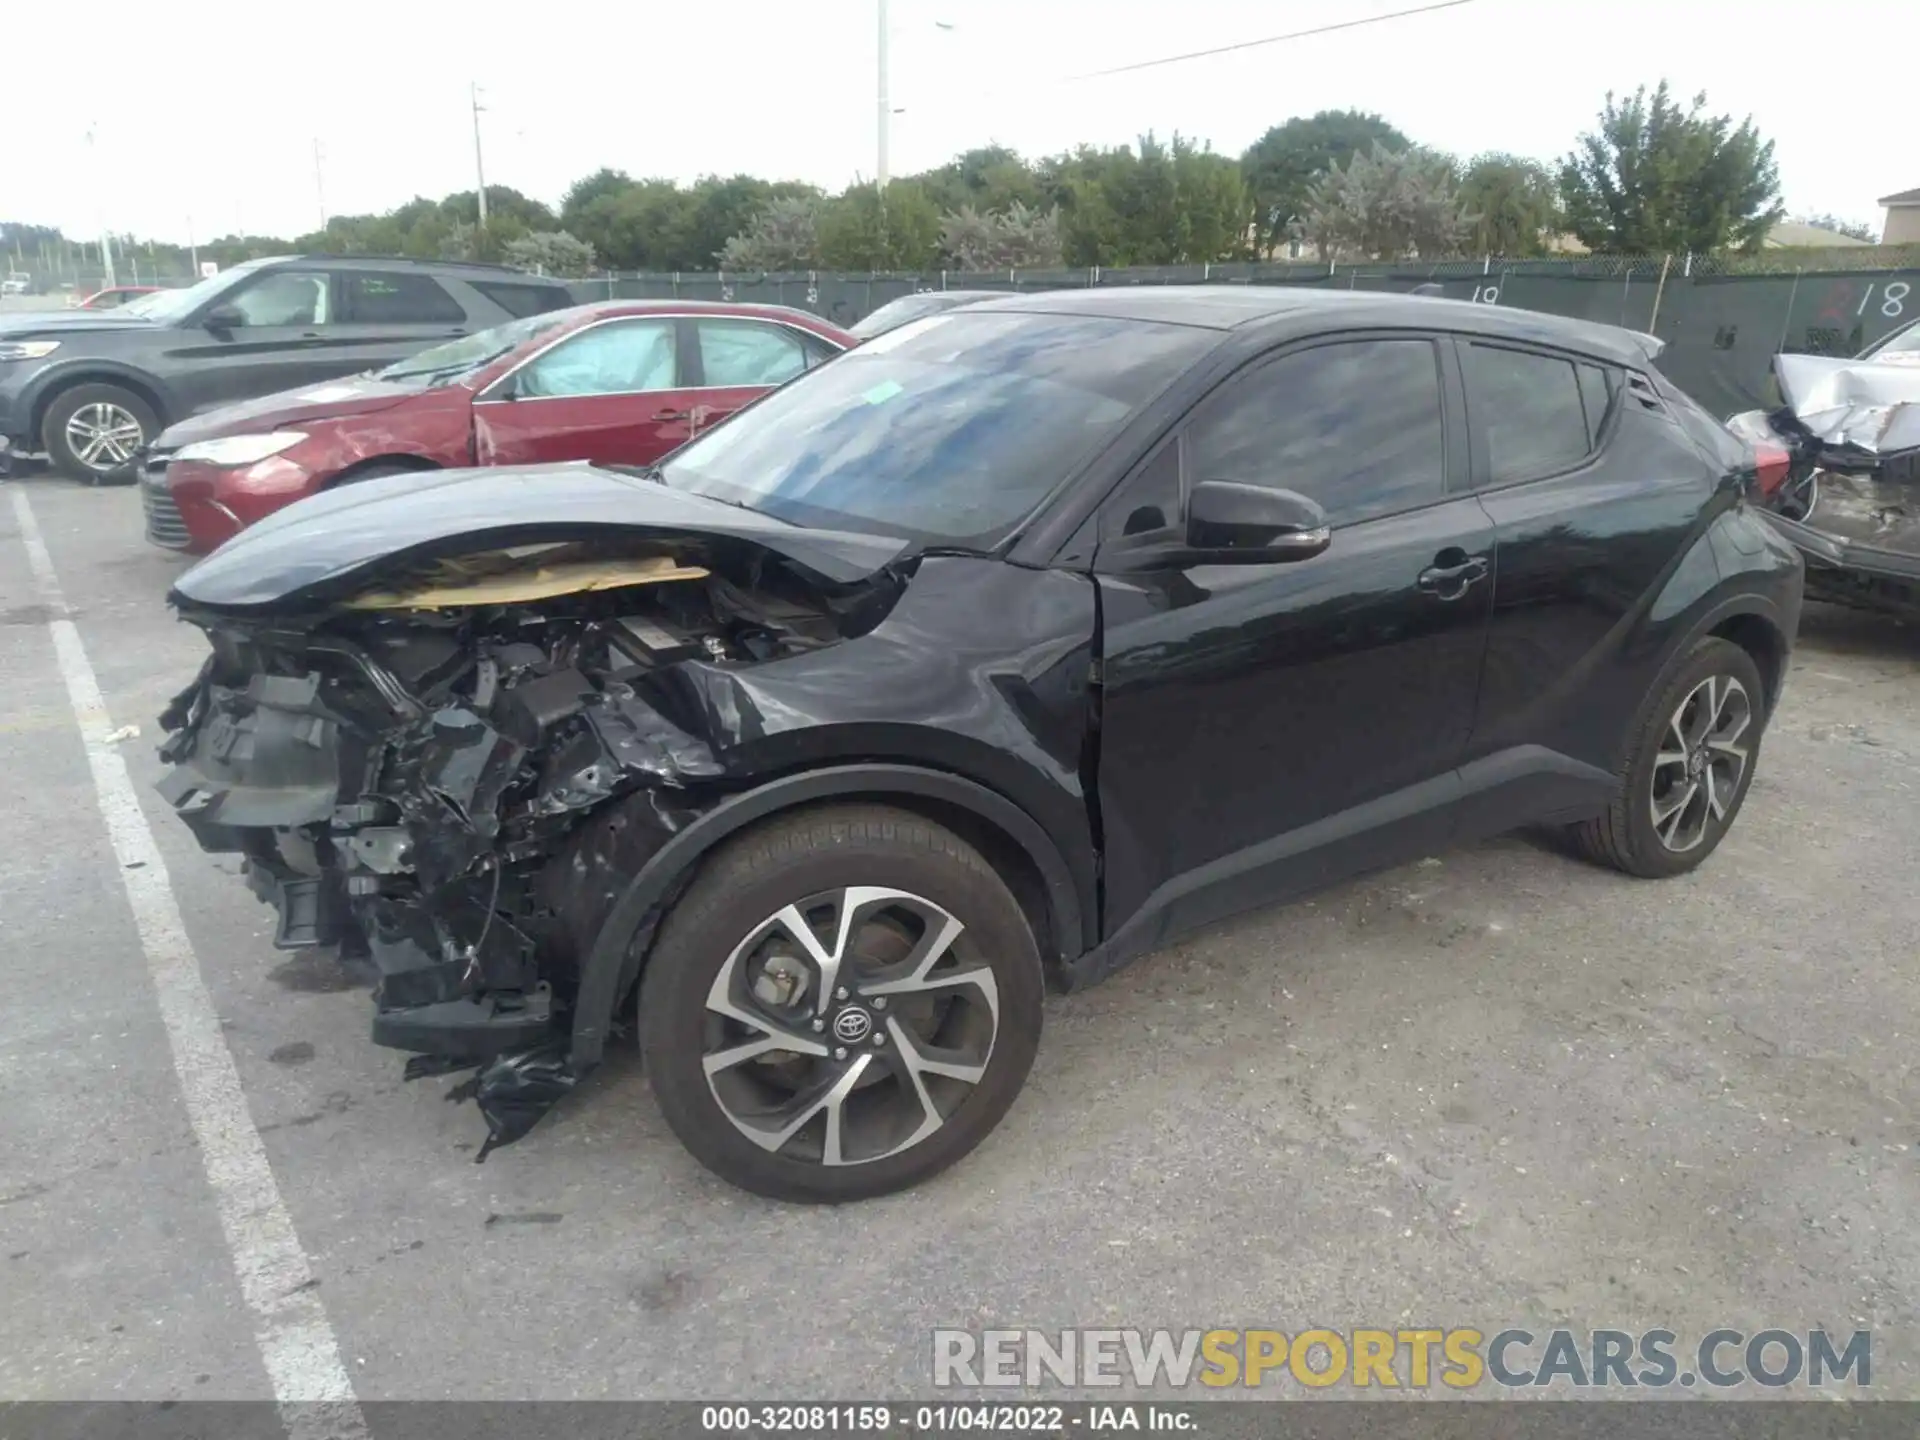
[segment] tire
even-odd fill
[[[80,384],[55,396],[43,416],[40,441],[54,468],[69,477],[92,485],[132,482],[131,456],[157,436],[162,426],[152,406],[138,394],[121,386],[104,383]],[[91,463],[75,445],[84,429],[103,435],[94,460],[107,463]],[[134,423],[139,427],[137,436],[132,433]]]
[[[704,866],[665,919],[641,984],[639,1029],[646,1067],[660,1108],[677,1137],[702,1165],[737,1187],[776,1199],[819,1204],[852,1201],[905,1189],[954,1164],[977,1146],[1004,1116],[1021,1088],[1037,1051],[1045,990],[1040,956],[1027,918],[1001,879],[971,845],[912,813],[871,804],[825,806],[774,819],[732,840]],[[781,914],[807,919],[821,945],[810,960]],[[952,921],[963,927],[930,963],[928,939]],[[752,1057],[707,1071],[714,1059],[764,1042]],[[835,961],[846,958],[829,980],[845,983],[823,986],[819,955]],[[785,1038],[823,1053],[798,1056],[772,1043]],[[735,1113],[756,1119],[757,1144]],[[835,947],[850,910],[853,935]],[[953,1074],[922,1068],[930,1059]]]
[[[1640,720],[1623,769],[1621,791],[1603,815],[1570,828],[1575,847],[1588,858],[1639,878],[1663,878],[1689,872],[1711,855],[1731,827],[1751,785],[1766,721],[1767,697],[1757,665],[1747,651],[1725,639],[1707,636],[1696,643],[1664,682]],[[1694,740],[1692,732],[1707,704],[1720,717]],[[1734,731],[1733,713],[1738,707],[1729,685],[1745,697],[1745,725]],[[1693,796],[1678,813],[1671,809],[1693,784]],[[1729,747],[1740,750],[1737,776],[1729,773],[1733,757]]]

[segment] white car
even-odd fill
[[[0,283],[0,294],[26,294],[29,288],[30,277],[24,274],[10,273]]]

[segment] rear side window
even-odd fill
[[[1557,357],[1476,343],[1466,346],[1463,355],[1471,417],[1487,453],[1487,484],[1504,485],[1553,475],[1580,465],[1594,449],[1610,402],[1608,379],[1601,368]]]
[[[345,320],[349,323],[391,323],[395,324],[462,323],[467,318],[463,309],[434,278],[424,274],[351,271],[342,274]]]
[[[561,287],[496,281],[472,281],[473,288],[514,318],[523,318],[568,306],[573,303],[570,293]]]
[[[779,385],[810,368],[809,356],[794,331],[765,323],[727,319],[700,319],[697,324],[705,382],[710,387],[769,387]]]

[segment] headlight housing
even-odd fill
[[[0,341],[0,362],[20,361],[42,358],[58,349],[60,342],[49,340],[31,341]]]
[[[277,431],[263,434],[233,436],[190,444],[177,451],[173,458],[177,462],[195,461],[225,467],[248,465],[280,453],[305,440],[305,432]]]

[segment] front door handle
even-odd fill
[[[1476,582],[1486,577],[1490,568],[1485,556],[1474,556],[1452,565],[1436,565],[1423,570],[1417,578],[1418,587],[1444,600],[1458,599]]]
[[[686,420],[691,418],[692,412],[688,410],[664,409],[655,413],[651,418],[655,423],[665,423]]]

